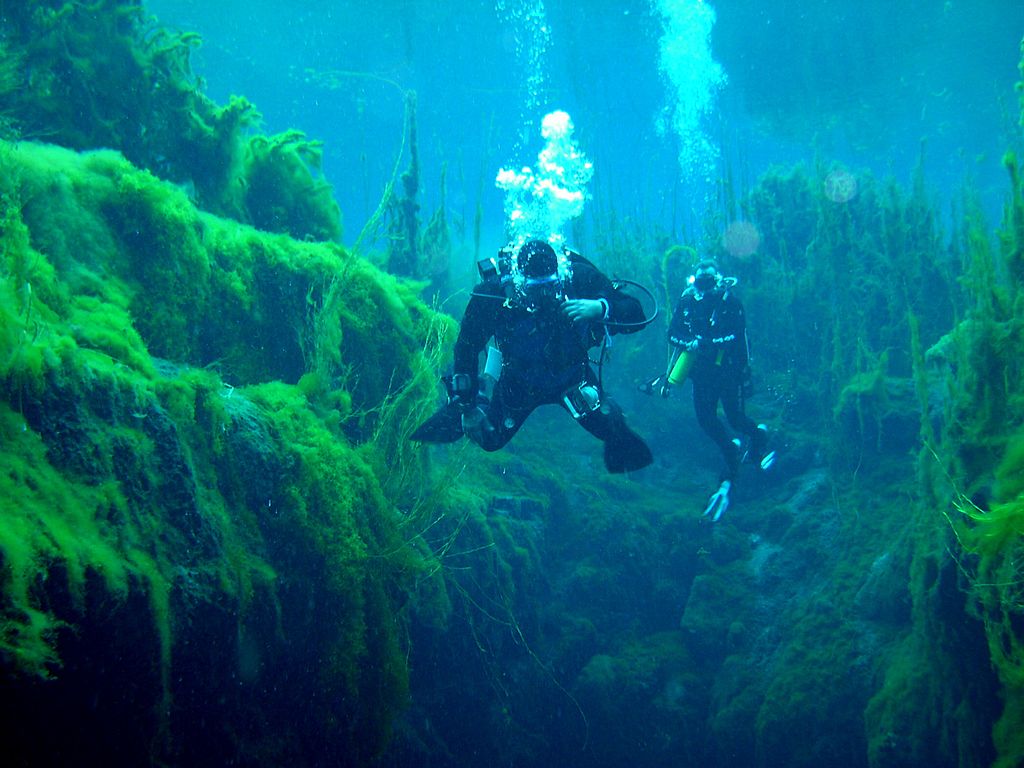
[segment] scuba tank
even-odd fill
[[[668,376],[667,380],[669,384],[676,385],[682,383],[689,374],[697,358],[696,352],[682,350],[678,356]]]

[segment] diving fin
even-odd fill
[[[723,480],[720,486],[710,498],[701,517],[710,517],[712,522],[717,522],[729,507],[729,494],[731,487],[731,482],[728,480]]]
[[[603,455],[606,468],[610,473],[621,473],[639,470],[651,464],[653,460],[651,450],[643,439],[629,428],[623,425],[616,432],[613,436],[604,441]]]
[[[768,430],[766,424],[757,424],[757,431],[752,439],[748,441],[747,448],[743,456],[743,463],[757,464],[761,470],[766,471],[770,469],[774,465],[776,458],[776,451],[766,451],[768,440]]]
[[[413,432],[410,439],[414,441],[428,443],[451,443],[456,441],[464,435],[461,410],[452,403],[449,403],[439,409]]]

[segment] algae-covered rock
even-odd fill
[[[197,34],[167,29],[132,0],[99,0],[89,3],[44,0],[6,5],[0,15],[0,137],[45,136],[49,142],[81,151],[110,148],[120,151],[133,165],[147,169],[160,177],[189,187],[202,209],[268,230],[319,241],[339,239],[342,217],[330,186],[320,173],[320,145],[295,130],[269,137],[258,132],[260,114],[246,98],[233,96],[222,106],[205,95],[203,81],[191,71],[191,51],[201,43]]]
[[[236,759],[241,742],[267,762],[318,762],[314,754],[345,754],[350,765],[367,762],[384,747],[391,719],[407,698],[407,669],[402,644],[402,596],[431,555],[411,541],[398,510],[423,469],[404,439],[433,389],[435,369],[427,355],[449,328],[399,283],[337,246],[297,242],[202,213],[176,188],[109,151],[90,154],[26,142],[0,145],[0,436],[0,507],[0,664],[6,679],[18,682],[3,695],[11,753],[27,760],[59,760],[63,749],[45,737],[41,719],[51,706],[69,712],[66,743],[77,747],[76,761],[142,764],[152,760],[218,766]],[[110,716],[130,707],[139,738],[116,739],[122,724],[103,716],[71,718],[92,687]],[[103,623],[132,642],[130,663],[116,664],[126,645],[107,641]],[[407,461],[403,474],[379,472],[385,458]],[[283,709],[296,713],[269,730],[259,726]]]
[[[678,633],[666,632],[639,639],[613,656],[605,654],[594,655],[583,669],[577,681],[575,692],[590,721],[590,742],[587,746],[588,764],[607,766],[627,764],[638,744],[649,764],[664,764],[685,755],[699,755],[702,744],[696,728],[687,724],[700,722],[706,707],[704,685],[696,671],[697,666]]]

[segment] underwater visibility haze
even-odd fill
[[[0,0],[0,724],[5,765],[462,767],[1015,768],[1024,762],[1024,9],[1019,0],[886,2],[703,0],[416,2],[125,0]]]

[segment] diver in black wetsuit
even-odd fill
[[[692,380],[694,408],[699,425],[718,447],[726,463],[718,489],[711,497],[704,513],[717,521],[729,506],[729,492],[744,459],[768,469],[775,458],[773,453],[766,454],[768,438],[767,428],[754,422],[745,414],[744,403],[750,381],[749,356],[743,305],[732,289],[736,280],[723,277],[713,261],[703,261],[697,265],[690,285],[681,296],[671,322],[668,337],[672,351],[666,375],[658,379],[663,396],[667,394],[669,384],[679,383],[688,376]],[[728,433],[717,414],[719,400],[732,430],[747,437],[746,456]]]
[[[621,409],[603,391],[588,358],[588,349],[600,345],[608,333],[639,331],[646,324],[640,301],[618,290],[609,279],[585,258],[566,249],[561,260],[548,242],[531,239],[513,256],[506,251],[490,262],[493,267],[474,290],[464,314],[454,352],[454,372],[449,387],[449,402],[415,432],[412,439],[427,442],[452,442],[464,434],[487,451],[495,451],[507,444],[537,406],[557,403],[567,410],[583,428],[604,442],[604,465],[613,473],[637,470],[651,463],[651,453],[645,442],[626,425]],[[479,356],[493,337],[483,372],[479,371]]]

